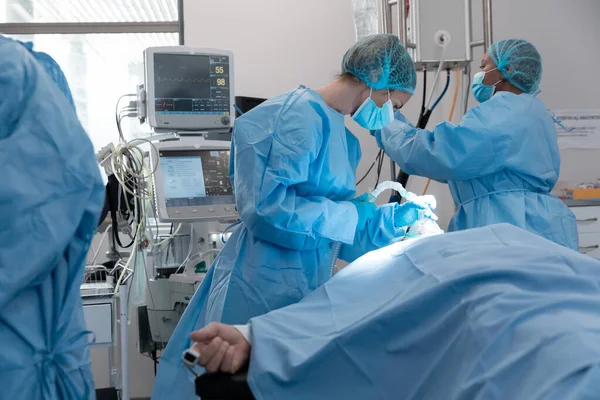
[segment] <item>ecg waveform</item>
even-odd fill
[[[173,100],[169,99],[169,100],[156,101],[155,105],[155,109],[158,111],[166,111],[173,110],[174,105]]]
[[[207,84],[211,82],[210,78],[195,78],[173,77],[175,78],[167,77],[155,77],[156,81],[158,84],[165,83],[176,84],[174,83],[203,84]]]

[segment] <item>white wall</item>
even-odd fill
[[[191,0],[186,3],[185,36],[186,44],[193,46],[208,46],[229,49],[234,51],[236,95],[270,97],[303,84],[312,87],[324,85],[339,72],[342,54],[355,40],[350,0],[230,0],[225,2],[200,0]]]

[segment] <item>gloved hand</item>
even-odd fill
[[[363,195],[352,200],[350,202],[356,207],[358,215],[357,232],[365,228],[367,221],[374,217],[376,212],[377,208],[375,204],[369,202],[369,194],[363,194]]]
[[[425,217],[433,219],[434,221],[437,220],[437,216],[428,208],[423,207],[415,203],[409,202],[397,205],[394,210],[394,224],[396,228],[406,227],[412,225],[418,220]]]
[[[437,205],[436,198],[432,195],[423,195],[419,196],[411,192],[405,191],[405,193],[401,193],[401,196],[407,200],[407,203],[412,203],[418,206],[424,210],[422,215],[437,222],[437,216],[433,212]]]

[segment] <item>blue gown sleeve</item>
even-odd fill
[[[408,227],[418,220],[421,216],[422,211],[419,207],[412,203],[407,203],[401,204],[393,203],[378,207],[375,217],[368,221],[365,228],[356,232],[354,243],[350,245],[343,245],[340,251],[339,258],[348,262],[352,262],[368,252],[387,246],[404,238]]]
[[[494,128],[503,121],[503,110],[498,108],[491,110],[489,104],[483,104],[472,109],[463,119],[459,126],[449,122],[444,122],[437,125],[432,131],[416,128],[398,111],[393,122],[387,127],[375,133],[379,147],[408,174],[426,177],[441,182],[467,180],[499,171],[503,166],[503,160],[506,154],[506,147],[502,144],[509,138],[503,138],[503,130]]]
[[[324,144],[321,130],[324,125],[322,116],[312,113],[293,112],[289,110],[281,115],[275,123],[272,134],[265,134],[265,121],[268,117],[255,112],[251,118],[239,118],[234,132],[235,152],[234,181],[238,211],[244,223],[256,238],[293,250],[306,250],[316,248],[324,238],[328,240],[351,244],[354,239],[358,217],[356,209],[349,201],[333,201],[325,197],[317,196],[304,196],[298,193],[296,185],[315,179],[309,175],[309,167],[317,158]],[[321,171],[321,179],[326,179],[326,174],[334,174],[336,171]]]

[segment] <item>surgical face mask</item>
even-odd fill
[[[353,119],[362,127],[368,130],[379,130],[391,123],[394,118],[394,113],[393,104],[390,98],[389,90],[388,93],[388,100],[380,109],[372,99],[372,88],[370,94],[370,95],[362,104],[352,116]]]
[[[490,99],[495,93],[496,85],[502,81],[501,79],[493,85],[486,85],[482,83],[485,77],[486,71],[482,71],[475,74],[473,78],[472,87],[472,91],[475,99],[480,103],[482,103]],[[495,69],[486,72],[490,72],[498,69],[496,67]]]

